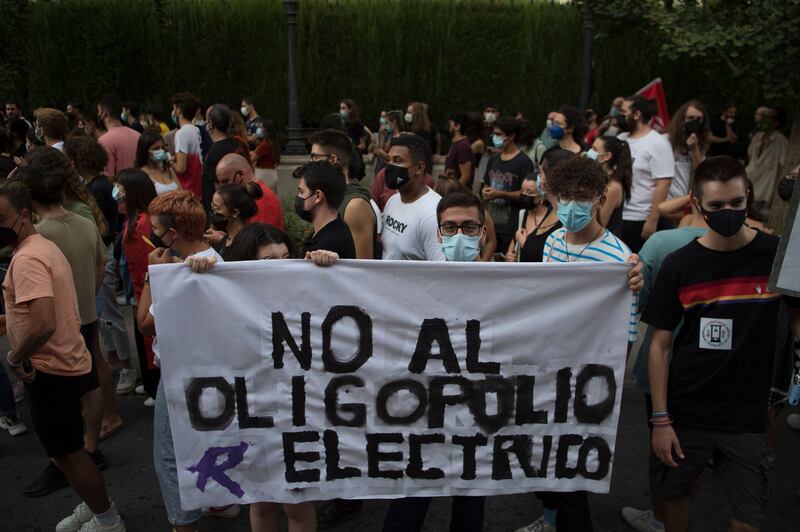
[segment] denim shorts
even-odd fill
[[[181,507],[175,453],[163,381],[163,378],[159,383],[154,406],[154,467],[159,483],[169,522],[174,526],[189,525],[198,521],[202,514],[201,509],[185,510]]]

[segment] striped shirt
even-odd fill
[[[630,249],[610,231],[604,228],[600,237],[587,244],[575,245],[566,244],[566,228],[562,227],[550,234],[545,243],[543,254],[546,262],[625,262],[631,254]],[[634,295],[629,322],[629,343],[635,343],[637,339],[637,325],[638,295]]]

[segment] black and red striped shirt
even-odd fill
[[[767,405],[775,349],[778,306],[782,299],[795,308],[799,301],[768,290],[767,286],[779,239],[759,231],[751,242],[737,250],[725,252],[708,249],[695,240],[665,258],[642,319],[655,328],[674,331],[681,324],[674,338],[667,393],[669,411],[675,424],[722,432],[764,432],[767,425]]]

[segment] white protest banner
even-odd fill
[[[340,261],[326,269],[301,260],[224,263],[201,275],[182,264],[151,267],[158,343],[175,448],[182,505],[187,508],[259,501],[289,502],[362,497],[485,495],[543,490],[608,492],[623,383],[632,294],[626,289],[627,264],[530,264]]]

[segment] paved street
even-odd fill
[[[159,489],[152,465],[152,408],[144,407],[142,395],[119,398],[120,411],[126,425],[119,433],[100,445],[111,466],[104,474],[112,496],[122,513],[130,532],[168,531]],[[35,477],[47,463],[32,431],[15,439],[1,431],[0,436],[0,493],[0,531],[51,531],[59,519],[71,512],[78,499],[68,488],[43,498],[31,499],[21,495],[21,488]],[[644,420],[643,397],[634,384],[626,384],[623,394],[623,400],[610,495],[590,495],[595,531],[630,531],[620,516],[620,508],[625,505],[644,506],[648,504],[646,473],[648,434]],[[800,483],[800,436],[785,425],[786,411],[779,418],[777,433],[777,466],[772,472],[769,531],[800,530],[800,500],[797,495]],[[487,502],[485,531],[490,532],[511,532],[541,515],[541,506],[532,494],[491,497]],[[707,474],[693,510],[693,531],[726,530],[724,510],[715,505],[711,476]],[[367,502],[359,517],[334,529],[340,531],[366,531],[379,530],[388,503],[384,501]],[[200,524],[202,532],[249,530],[245,507],[237,519],[207,518]],[[449,499],[438,499],[433,502],[424,530],[429,532],[448,530]],[[24,421],[28,422],[27,404],[19,404]]]

